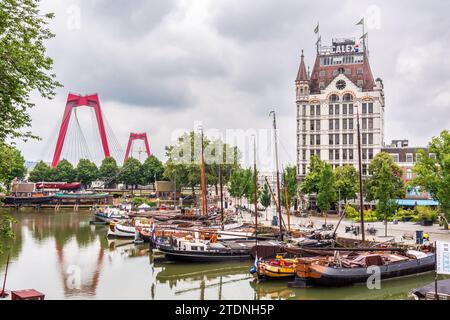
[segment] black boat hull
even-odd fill
[[[319,272],[321,276],[317,278],[308,278],[306,281],[313,285],[326,286],[344,286],[353,284],[366,282],[374,273],[373,269],[365,268],[336,268],[324,267]],[[430,255],[425,258],[410,260],[403,262],[379,266],[381,280],[406,276],[427,272],[431,271],[435,269],[435,255]]]
[[[187,251],[174,250],[166,248],[158,247],[159,250],[164,253],[166,259],[175,261],[194,262],[211,263],[218,262],[241,261],[250,260],[251,256],[249,252],[244,254],[245,253],[232,253],[234,254],[226,253],[219,253],[215,252],[213,253],[209,252]]]
[[[53,199],[53,196],[32,197],[14,197],[8,196],[6,197],[5,198],[5,204],[14,205],[35,205],[46,204],[50,203]]]

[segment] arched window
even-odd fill
[[[335,102],[340,100],[339,99],[338,95],[334,94],[333,94],[329,97],[329,101],[331,102]]]
[[[339,68],[338,71],[339,74],[344,74],[345,72],[344,68]]]
[[[348,93],[343,96],[343,101],[349,102],[347,101],[353,101],[353,96],[350,94]]]

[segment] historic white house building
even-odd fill
[[[367,52],[356,43],[354,39],[347,38],[343,39],[333,39],[331,47],[318,45],[317,53],[312,72],[306,69],[302,50],[300,65],[295,83],[296,87],[297,123],[297,172],[300,180],[307,174],[311,155],[316,155],[330,163],[335,167],[347,164],[358,165],[357,133],[357,114],[359,114],[362,150],[363,174],[367,174],[367,168],[370,161],[382,149],[384,138],[384,96],[382,80],[378,78],[374,80],[370,66]]]

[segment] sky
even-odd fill
[[[172,143],[182,130],[191,130],[200,124],[207,135],[232,136],[232,130],[240,130],[248,136],[255,134],[258,140],[258,164],[267,169],[272,166],[272,155],[269,151],[272,121],[268,113],[275,109],[279,131],[279,156],[283,166],[296,163],[296,111],[294,82],[303,48],[307,67],[314,64],[316,36],[313,31],[318,22],[323,45],[330,45],[332,37],[361,37],[361,27],[354,24],[365,17],[372,73],[383,80],[385,91],[385,143],[395,139],[409,139],[412,146],[425,146],[431,137],[450,127],[450,20],[446,18],[450,8],[449,1],[366,1],[232,0],[144,0],[122,1],[117,0],[69,1],[42,0],[42,13],[54,12],[55,16],[49,26],[56,36],[47,42],[47,54],[54,59],[54,71],[62,84],[53,100],[45,100],[33,94],[36,107],[31,110],[33,132],[41,137],[40,141],[17,142],[26,160],[51,160],[68,92],[84,94],[98,93],[103,113],[121,148],[125,150],[129,132],[147,132],[151,151],[160,158],[165,159],[165,146]],[[100,160],[102,156],[91,109],[77,109],[77,115],[92,157]],[[252,162],[251,141],[244,149],[244,164]],[[75,157],[67,147],[63,151],[63,157]],[[140,148],[137,143],[133,150],[137,152]]]

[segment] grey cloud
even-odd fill
[[[48,45],[49,55],[55,59],[55,72],[66,87],[57,93],[65,98],[69,90],[84,93],[99,92],[102,101],[117,102],[122,110],[113,115],[120,118],[130,110],[130,119],[109,119],[110,123],[121,127],[120,141],[126,141],[129,126],[152,130],[158,137],[151,141],[151,150],[164,150],[162,144],[169,139],[162,133],[159,125],[148,124],[144,117],[150,117],[159,124],[163,122],[165,135],[176,127],[191,127],[194,120],[204,120],[207,127],[226,128],[271,127],[268,111],[276,108],[287,152],[280,155],[283,160],[295,159],[295,111],[294,82],[300,58],[300,50],[304,48],[306,63],[310,66],[314,64],[316,35],[312,32],[318,20],[323,43],[328,44],[333,37],[350,36],[360,37],[362,29],[354,24],[365,14],[369,6],[375,4],[380,9],[381,19],[380,29],[368,29],[372,74],[383,79],[386,93],[386,141],[400,137],[410,138],[412,144],[423,145],[442,129],[450,127],[449,118],[450,103],[443,99],[436,101],[435,97],[439,92],[448,90],[450,22],[447,18],[450,2],[444,1],[328,1],[318,2],[290,0],[256,0],[252,1],[222,0],[211,0],[207,19],[203,27],[206,31],[206,37],[199,36],[198,29],[188,27],[181,29],[165,26],[169,17],[178,24],[172,14],[180,10],[179,1],[102,1],[80,2],[82,17],[82,29],[70,31],[66,27],[66,6],[60,2],[44,1],[49,9],[55,7],[56,15],[54,30],[57,36]],[[399,59],[410,58],[415,55],[420,58],[412,61],[412,68],[417,68],[415,75],[398,69]],[[33,117],[35,133],[41,131],[40,127],[47,125],[36,110]],[[135,114],[142,109],[142,118]]]

